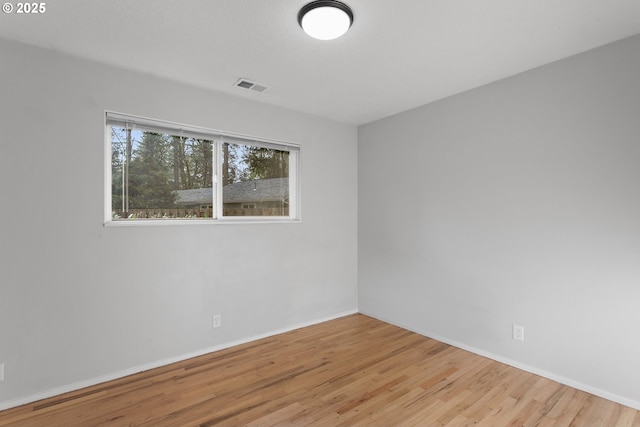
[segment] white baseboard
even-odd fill
[[[105,375],[66,385],[42,392],[16,399],[3,402],[0,402],[0,411],[19,406],[32,403],[40,400],[88,387],[134,374],[189,359],[195,357],[243,344],[287,332],[332,320],[349,315],[358,313],[357,309],[335,314],[329,317],[316,319],[308,322],[292,325],[288,327],[243,339],[230,342],[171,358],[156,361],[146,364],[115,372]]]
[[[476,348],[460,342],[425,331],[420,331],[406,325],[391,321],[375,315],[360,311],[362,314],[402,328],[433,339],[470,352],[514,367],[522,370],[557,382],[594,395],[640,411],[640,402],[588,385],[575,380],[558,375],[517,361]]]

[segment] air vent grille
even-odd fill
[[[261,93],[265,92],[269,87],[263,84],[260,84],[250,80],[244,78],[240,78],[235,84],[235,86],[256,92]]]

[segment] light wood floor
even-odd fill
[[[0,413],[0,426],[65,426],[274,426],[278,425],[301,426],[519,426],[640,426],[640,415],[637,411],[491,360],[467,352],[362,315],[354,315],[246,344],[9,410]]]

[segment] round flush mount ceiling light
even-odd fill
[[[298,15],[298,22],[302,29],[310,36],[322,40],[329,40],[337,38],[343,35],[350,27],[353,21],[353,14],[350,8],[344,3],[334,0],[318,0],[305,5],[300,11]]]

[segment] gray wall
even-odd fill
[[[58,53],[0,40],[0,129],[1,133],[0,186],[2,213],[0,231],[0,363],[5,363],[5,381],[0,383],[0,408],[78,384],[259,336],[357,311],[357,129],[349,126],[247,100],[64,56]],[[303,223],[103,228],[104,109],[301,144]],[[212,331],[211,316],[220,312],[224,326]]]
[[[640,408],[640,342],[637,329],[640,325],[640,53],[640,37],[633,37],[499,82],[359,127],[359,311],[533,370]],[[512,322],[525,327],[525,343],[510,338]]]

